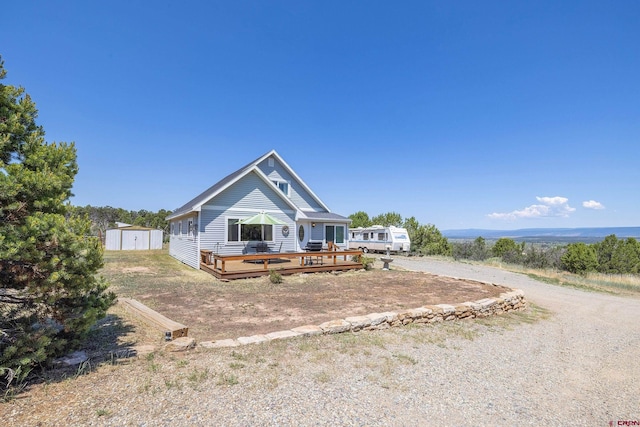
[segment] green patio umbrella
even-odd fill
[[[276,218],[264,212],[255,215],[249,218],[242,220],[237,221],[236,224],[257,225],[286,225],[287,223]]]

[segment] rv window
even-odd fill
[[[378,233],[378,240],[381,241],[386,240],[385,237],[385,233]]]

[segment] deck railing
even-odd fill
[[[216,254],[209,250],[201,250],[201,262],[207,266],[212,265],[213,269],[219,271],[224,274],[226,271],[226,262],[231,261],[244,261],[251,262],[255,265],[262,265],[264,271],[269,271],[270,264],[278,260],[290,260],[292,263],[296,258],[299,266],[325,265],[325,262],[330,264],[337,265],[339,258],[343,258],[345,262],[349,256],[357,256],[360,263],[360,258],[363,254],[361,250],[320,251],[306,252],[259,253],[253,254],[227,255]]]

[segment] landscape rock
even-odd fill
[[[236,347],[241,345],[237,340],[233,339],[225,339],[221,340],[201,342],[198,345],[204,348],[217,348]]]
[[[319,326],[313,325],[303,325],[305,326],[296,327],[291,330],[303,336],[307,337],[316,335],[320,335],[324,332],[323,331]]]
[[[255,344],[265,342],[271,340],[265,335],[252,335],[254,336],[242,337],[237,338],[237,340],[240,344],[244,345],[249,344]]]
[[[292,330],[282,330],[284,331],[279,331],[266,334],[266,337],[271,340],[282,339],[290,338],[295,337],[302,335],[301,333],[296,332]]]
[[[195,347],[195,339],[191,337],[181,337],[176,339],[165,344],[165,350],[173,352],[184,351],[191,349]]]
[[[322,323],[319,327],[323,330],[323,333],[330,334],[338,333],[342,333],[350,330],[351,324],[345,320],[341,319],[336,319],[338,320],[334,320]]]
[[[88,360],[88,356],[85,350],[79,350],[81,351],[76,351],[68,355],[56,360],[56,363],[65,365],[70,366],[78,365]]]

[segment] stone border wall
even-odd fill
[[[507,292],[500,294],[498,298],[487,298],[472,302],[465,302],[454,305],[447,304],[427,305],[413,309],[395,312],[373,313],[367,315],[350,317],[330,321],[317,325],[306,325],[287,330],[233,339],[225,339],[213,341],[199,342],[200,346],[206,348],[217,348],[232,347],[300,336],[307,336],[385,329],[415,323],[431,323],[461,319],[486,317],[512,311],[522,310],[527,307],[523,290],[513,289]]]

